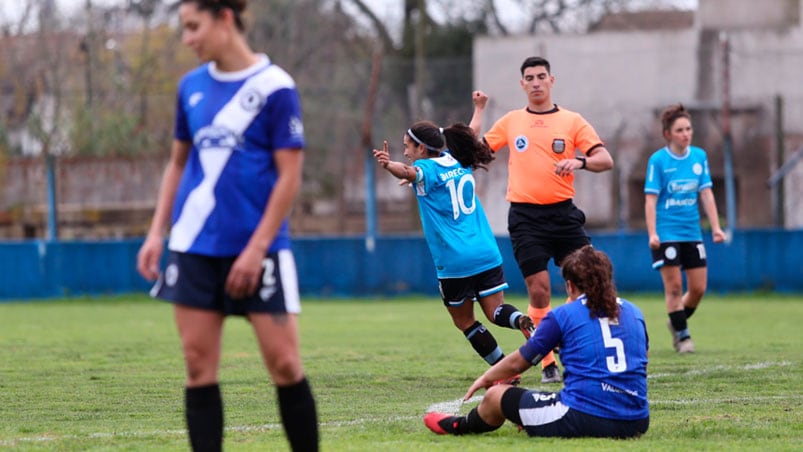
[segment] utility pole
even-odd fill
[[[418,15],[414,40],[415,57],[414,58],[414,90],[413,121],[420,120],[423,113],[423,104],[425,77],[425,49],[426,17],[426,4],[425,0],[417,0],[417,11]]]
[[[720,40],[722,56],[722,90],[723,94],[722,105],[722,115],[724,163],[725,177],[728,242],[732,237],[737,225],[733,154],[733,146],[731,128],[730,113],[730,44],[728,35],[724,31],[720,33]]]

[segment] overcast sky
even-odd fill
[[[366,0],[366,3],[374,10],[378,17],[391,21],[400,19],[402,15],[402,10],[403,0]],[[19,18],[21,0],[0,0],[0,17],[4,22],[10,20],[13,22],[15,18]],[[86,0],[55,0],[64,14],[68,15],[79,9],[84,8],[86,4]],[[663,0],[667,3],[686,9],[691,9],[696,8],[698,0]],[[128,0],[91,0],[93,5],[125,5]],[[496,0],[501,12],[505,10],[504,5],[508,0]],[[432,14],[437,14],[433,10]]]

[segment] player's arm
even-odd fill
[[[612,157],[609,152],[604,146],[600,145],[591,149],[585,158],[585,168],[583,169],[593,172],[603,172],[612,169],[614,164]]]
[[[383,144],[383,149],[381,150],[374,149],[373,154],[377,162],[381,166],[398,179],[404,180],[411,183],[416,181],[416,172],[413,167],[400,162],[390,160],[387,141],[385,140]]]
[[[482,125],[482,115],[488,100],[488,96],[484,92],[477,90],[472,93],[472,99],[474,107],[473,114],[469,124],[469,126],[473,131],[475,136],[479,138],[480,136]]]
[[[301,189],[303,161],[304,155],[302,149],[290,148],[275,150],[274,159],[278,173],[278,178],[274,186],[260,220],[248,243],[235,261],[226,281],[226,290],[234,298],[241,298],[254,293],[260,283],[263,261],[268,250],[284,220],[289,216],[296,198]]]
[[[191,149],[191,143],[179,140],[174,140],[171,146],[171,154],[161,181],[156,207],[146,239],[138,253],[137,260],[137,270],[146,280],[152,280],[158,277],[159,269],[158,267],[163,249],[164,239],[168,229],[171,213],[179,183]]]
[[[465,395],[464,400],[470,398],[477,390],[491,386],[495,382],[521,373],[540,362],[543,358],[557,346],[559,346],[562,338],[562,332],[554,314],[550,312],[542,321],[534,333],[519,349],[505,357],[490,368],[474,382]]]
[[[656,222],[657,195],[651,194],[645,194],[645,221],[649,239],[649,247],[652,249],[657,249],[660,244],[660,238],[657,233]]]
[[[589,150],[588,154],[574,158],[561,159],[555,163],[555,173],[560,176],[567,176],[576,171],[583,170],[587,170],[593,172],[601,172],[609,170],[613,167],[613,160],[610,154],[604,146],[601,144]]]
[[[463,399],[468,400],[477,390],[490,387],[495,382],[522,373],[533,365],[523,357],[518,349],[495,364],[479,377],[474,382],[468,390]]]
[[[718,213],[715,200],[711,187],[703,189],[700,193],[700,199],[704,210],[711,226],[712,232],[712,238],[715,243],[725,242],[726,236],[720,226]]]

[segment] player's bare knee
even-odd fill
[[[279,385],[293,383],[300,379],[300,377],[303,373],[301,363],[297,356],[292,356],[289,354],[283,354],[280,356],[276,356],[267,361],[267,367],[274,381]]]

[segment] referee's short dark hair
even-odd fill
[[[530,67],[545,66],[547,73],[551,74],[551,70],[550,63],[545,58],[538,56],[532,56],[525,59],[521,66],[520,70],[522,77],[526,68]]]

